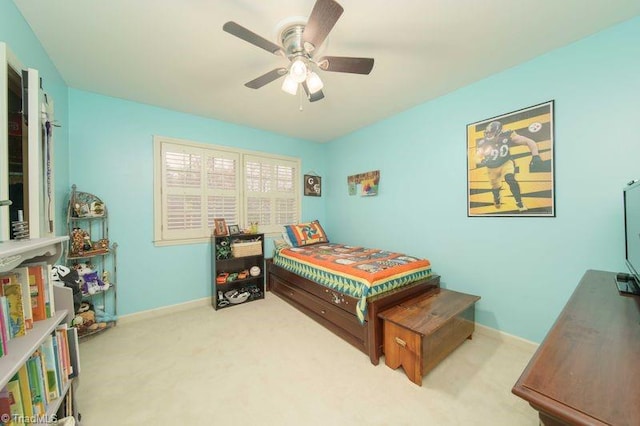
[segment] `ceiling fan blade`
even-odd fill
[[[344,10],[340,4],[333,0],[317,0],[306,24],[303,34],[303,40],[305,43],[305,49],[309,52],[319,47],[324,41]]]
[[[308,98],[310,102],[314,102],[320,100],[324,98],[324,95],[322,90],[310,95]]]
[[[223,30],[254,45],[274,54],[284,55],[283,49],[279,46],[251,31],[233,21],[228,21],[223,26]]]
[[[281,77],[287,73],[287,68],[277,68],[268,72],[245,84],[246,87],[254,89],[257,89]]]
[[[369,74],[373,68],[374,62],[373,58],[340,57],[335,56],[324,56],[317,61],[318,67],[323,70],[333,72],[339,72],[361,74]]]
[[[324,97],[322,90],[320,90],[312,94],[309,93],[309,91],[308,86],[306,82],[303,82],[302,85],[303,88],[309,101],[310,102],[314,102],[323,99]]]

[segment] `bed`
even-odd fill
[[[429,261],[398,253],[339,244],[317,243],[298,247],[282,246],[276,248],[273,259],[266,259],[267,289],[322,325],[369,356],[372,363],[376,366],[382,353],[382,321],[377,316],[381,311],[439,287],[440,277],[432,273]]]

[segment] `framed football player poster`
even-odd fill
[[[468,216],[555,217],[554,162],[554,100],[504,114],[467,125],[467,188]]]
[[[304,175],[304,196],[321,196],[321,177],[313,175]]]

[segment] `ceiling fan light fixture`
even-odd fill
[[[270,53],[286,58],[289,62],[288,66],[280,66],[246,83],[245,86],[252,89],[258,89],[280,78],[285,77],[281,87],[283,91],[295,96],[299,92],[298,85],[303,86],[299,93],[305,94],[310,103],[325,98],[323,91],[324,83],[314,70],[319,70],[337,73],[346,73],[366,75],[370,73],[374,64],[374,58],[342,56],[325,56],[321,54],[326,48],[329,34],[344,11],[343,7],[335,0],[316,0],[309,17],[299,16],[287,18],[277,25],[276,34],[277,44],[232,21],[227,22],[222,26],[224,31]]]
[[[296,95],[298,88],[299,83],[295,81],[291,76],[292,75],[287,75],[283,82],[281,87],[283,91],[287,93],[292,95]]]
[[[294,60],[290,68],[289,75],[295,81],[298,83],[301,83],[306,80],[308,71],[307,66],[302,59],[298,58],[298,59]]]
[[[324,86],[322,81],[318,75],[314,72],[310,72],[307,78],[306,83],[310,93],[314,94],[321,90]]]

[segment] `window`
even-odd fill
[[[298,187],[300,163],[299,159],[233,149],[226,147],[200,144],[162,137],[154,137],[155,155],[155,243],[161,245],[205,241],[211,236],[214,218],[224,218],[227,225],[237,224],[242,228],[247,227],[250,222],[259,222],[260,233],[280,233],[283,225],[300,222],[300,200]]]

